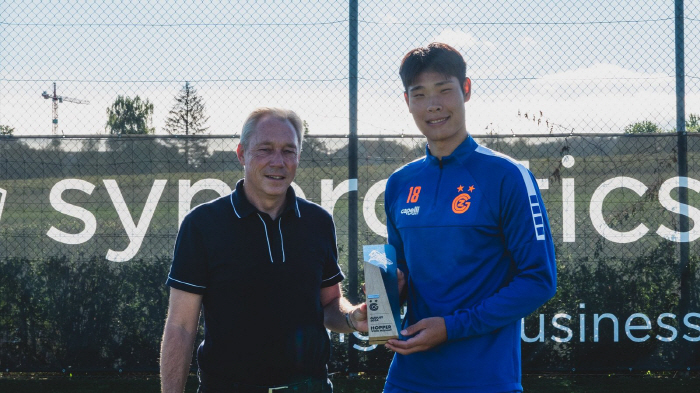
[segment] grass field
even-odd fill
[[[661,374],[627,375],[523,375],[523,384],[526,392],[541,393],[608,393],[694,393],[700,391],[700,373],[683,376],[672,373]],[[149,393],[156,393],[160,391],[159,376],[151,374],[118,376],[109,375],[67,376],[61,375],[0,373],[0,392],[9,393],[124,393],[130,392]],[[378,376],[365,376],[354,378],[336,374],[333,378],[336,393],[370,393],[381,392],[384,379]],[[190,376],[185,393],[195,393],[197,389],[197,380],[195,376]]]

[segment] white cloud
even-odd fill
[[[565,71],[545,76],[541,79],[545,81],[568,81],[572,83],[579,81],[597,80],[606,79],[633,80],[644,80],[664,78],[669,78],[670,76],[666,74],[658,73],[651,74],[627,69],[614,64],[597,63],[591,66],[572,70]]]
[[[401,20],[396,15],[387,13],[385,13],[381,15],[380,19],[382,23],[391,24],[395,24],[400,23]]]
[[[654,93],[662,96],[675,93],[675,80],[674,76],[661,73],[647,73],[626,69],[617,65],[599,63],[591,66],[547,75],[536,80],[532,89],[542,95],[575,98],[594,96],[621,96],[625,97],[636,96],[642,93]]]
[[[449,29],[444,29],[438,36],[433,39],[433,42],[440,42],[445,43],[456,48],[460,48],[464,49],[473,47],[479,44],[479,40],[472,34],[467,32],[457,30]]]
[[[554,73],[534,80],[515,84],[506,92],[490,94],[481,87],[477,88],[470,102],[466,105],[468,130],[476,135],[491,132],[502,134],[547,134],[554,123],[554,133],[585,132],[610,133],[622,132],[625,126],[641,120],[650,120],[666,128],[675,126],[675,94],[673,77],[657,73],[646,73],[628,69],[612,64],[596,64],[591,66]],[[254,108],[262,105],[291,106],[309,123],[313,134],[348,134],[347,92],[342,86],[297,88],[293,85],[267,86],[233,83],[225,86],[197,86],[199,93],[204,97],[210,117],[209,124],[212,133],[230,135],[238,132],[245,116]],[[175,83],[167,86],[156,85],[149,89],[138,90],[134,87],[104,89],[102,85],[83,84],[77,92],[66,90],[64,94],[89,99],[90,105],[61,104],[59,126],[66,134],[105,133],[106,109],[118,94],[136,95],[151,99],[155,106],[154,123],[158,133],[163,133],[162,126],[180,85]],[[361,86],[359,93],[358,133],[393,135],[418,133],[397,85],[380,91],[370,84]],[[26,87],[14,84],[10,94],[2,96],[0,122],[15,127],[17,135],[51,133],[51,103],[39,96],[45,85],[28,83]],[[700,94],[688,93],[686,113],[700,113]],[[473,70],[481,75],[490,70]]]
[[[618,65],[598,63],[594,65],[547,75],[530,82],[524,82],[507,93],[497,96],[474,96],[467,106],[470,133],[520,134],[577,133],[618,133],[623,131],[625,126],[643,120],[649,120],[669,130],[675,126],[675,77],[660,73],[648,73],[627,69]],[[698,95],[689,94],[686,98],[687,113],[698,112]]]
[[[536,40],[532,37],[528,35],[524,35],[520,37],[519,38],[518,40],[522,45],[530,47],[535,45],[537,44]]]

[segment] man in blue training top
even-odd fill
[[[468,134],[465,121],[465,104],[471,95],[471,81],[466,76],[466,64],[460,53],[448,45],[433,42],[426,47],[413,49],[404,57],[400,70],[406,102],[418,128],[427,140],[426,156],[400,168],[389,178],[385,193],[388,240],[396,249],[399,268],[405,278],[400,280],[400,291],[407,299],[407,313],[403,323],[402,340],[390,340],[385,346],[396,352],[387,377],[385,392],[521,392],[520,320],[554,296],[556,289],[556,269],[553,243],[547,216],[536,181],[528,169],[510,158],[480,145]]]

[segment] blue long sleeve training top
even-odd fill
[[[386,381],[407,390],[423,392],[509,392],[521,390],[520,321],[553,296],[556,289],[556,270],[554,250],[548,219],[536,181],[530,171],[510,158],[479,145],[469,136],[452,154],[439,160],[427,151],[426,156],[402,167],[389,178],[385,192],[388,240],[396,249],[399,268],[407,274],[408,296],[404,328],[428,317],[444,316],[448,338],[446,342],[430,350],[409,355],[395,355]]]

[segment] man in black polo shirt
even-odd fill
[[[201,392],[274,392],[321,393],[332,392],[326,365],[330,355],[330,342],[325,328],[344,333],[367,330],[366,305],[353,306],[341,295],[340,282],[344,277],[338,265],[334,222],[330,214],[317,205],[296,196],[290,184],[294,179],[303,137],[301,119],[292,111],[264,108],[253,112],[245,122],[237,150],[238,159],[244,167],[244,179],[240,180],[232,194],[199,206],[192,210],[182,222],[175,246],[173,263],[166,283],[170,288],[170,301],[161,350],[161,378],[163,392],[182,392],[186,381],[201,307],[204,315],[204,340],[197,349]]]

